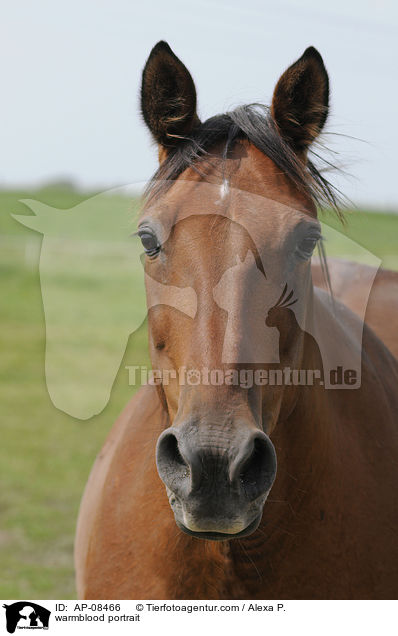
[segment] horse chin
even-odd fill
[[[199,539],[217,541],[226,541],[245,537],[253,533],[259,526],[262,516],[262,511],[258,516],[245,527],[237,532],[224,532],[213,530],[207,530],[203,531],[190,528],[176,518],[176,525],[185,533]]]

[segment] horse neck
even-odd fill
[[[339,493],[336,480],[338,468],[335,455],[336,443],[336,429],[329,415],[333,408],[333,396],[321,386],[294,386],[296,392],[294,407],[286,419],[278,422],[271,436],[277,452],[278,468],[276,480],[265,504],[263,517],[257,532],[237,542],[230,542],[231,557],[236,578],[247,582],[246,594],[243,598],[254,597],[259,587],[265,587],[264,594],[271,593],[281,571],[285,571],[290,555],[295,553],[298,537],[312,536],[314,520],[322,523],[325,515],[330,514],[330,509],[325,512],[325,501],[329,502],[332,509],[339,509]],[[312,369],[317,367],[316,353],[303,349],[303,368]],[[330,482],[335,484],[334,493],[330,494]]]

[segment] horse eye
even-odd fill
[[[304,258],[310,258],[317,244],[320,237],[316,236],[310,236],[301,240],[298,246],[298,251],[300,256]]]
[[[160,245],[158,240],[155,234],[151,231],[147,229],[142,229],[138,234],[140,238],[141,242],[146,254],[152,257],[158,254],[160,250]]]

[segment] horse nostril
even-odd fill
[[[247,459],[244,460],[240,469],[239,480],[246,495],[249,500],[253,500],[268,491],[271,487],[275,478],[276,472],[276,457],[274,448],[272,443],[265,435],[264,438],[258,437],[254,440],[252,451]]]
[[[178,441],[175,435],[170,432],[164,432],[158,440],[156,456],[158,471],[163,482],[173,491],[181,485],[182,480],[186,479],[190,474],[190,469],[187,463],[182,456],[178,445]]]
[[[276,454],[271,440],[262,432],[250,432],[240,444],[240,451],[232,462],[221,462],[219,455],[209,452],[200,454],[187,436],[171,427],[161,434],[157,444],[156,459],[159,476],[170,491],[169,496],[174,495],[178,498],[190,496],[198,496],[199,491],[203,491],[210,488],[217,482],[220,488],[228,488],[235,483],[233,491],[239,498],[242,494],[247,501],[253,501],[269,491],[275,478],[276,472]]]
[[[177,439],[174,434],[170,434],[165,437],[163,442],[164,446],[163,450],[164,454],[168,457],[170,461],[178,465],[187,466],[187,465],[182,456],[179,449]]]

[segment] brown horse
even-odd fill
[[[395,597],[398,587],[398,490],[397,361],[368,327],[363,328],[356,316],[337,302],[333,308],[324,292],[312,286],[310,257],[320,236],[315,202],[324,196],[333,201],[333,191],[308,158],[309,147],[321,131],[328,113],[328,77],[320,54],[312,47],[279,78],[269,112],[257,106],[247,106],[201,123],[196,111],[196,92],[190,73],[163,41],[153,49],[143,72],[142,114],[159,147],[160,168],[151,183],[138,230],[145,250],[150,352],[154,368],[163,371],[163,382],[141,388],[116,422],[92,470],[81,505],[75,551],[78,595],[86,598],[217,599],[245,598],[342,599]],[[263,380],[286,369],[325,371],[325,359],[340,360],[345,370],[357,360],[362,348],[361,380],[352,388],[327,388],[321,383],[217,382],[219,371],[260,373]],[[184,369],[204,369],[216,374],[199,383],[181,381]],[[175,289],[185,290],[185,307],[172,302]]]

